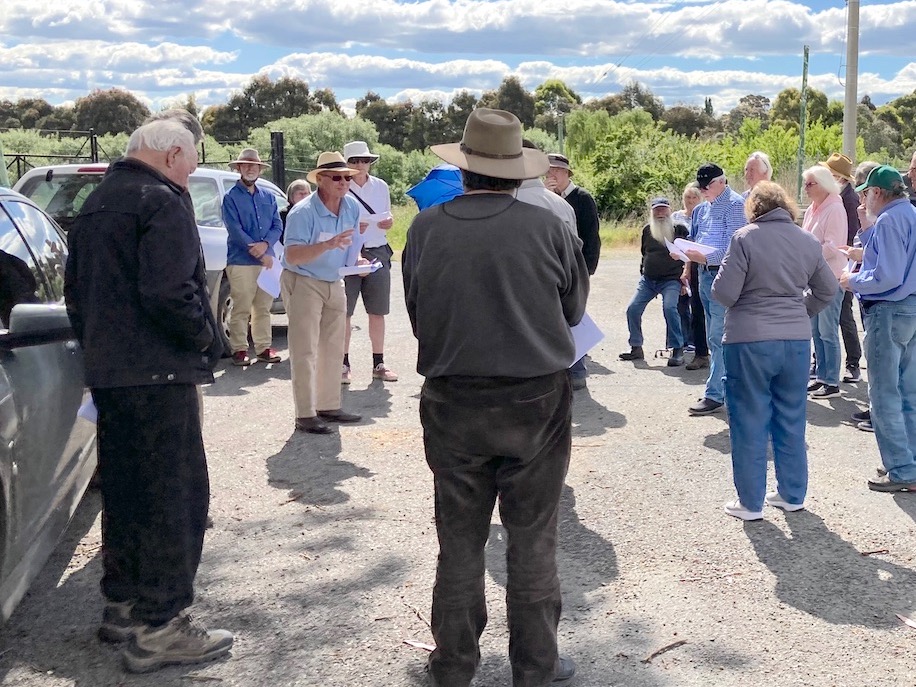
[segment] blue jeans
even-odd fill
[[[707,381],[704,397],[720,403],[724,402],[724,378],[726,371],[722,350],[722,339],[724,331],[724,320],[726,308],[713,299],[711,295],[711,289],[716,273],[707,271],[700,265],[699,276],[700,294],[705,316],[707,337],[710,359],[710,372]]]
[[[841,351],[839,331],[839,326],[844,290],[839,288],[832,302],[823,310],[811,318],[812,335],[816,360],[816,381],[831,386],[839,386],[841,358]]]
[[[865,317],[865,353],[868,363],[868,386],[873,425],[883,465],[892,480],[900,482],[916,482],[916,386],[916,295],[912,295],[898,302],[879,302],[868,307]]]
[[[724,357],[726,369],[725,391],[728,409],[734,483],[741,503],[747,509],[758,512],[762,509],[766,492],[767,446],[772,439],[778,493],[789,504],[802,504],[805,498],[808,476],[805,439],[807,393],[807,375],[810,358],[810,345],[808,341],[792,340],[778,340],[724,345]]]
[[[626,311],[629,333],[629,343],[631,347],[642,346],[644,341],[641,324],[642,315],[648,303],[660,294],[663,301],[663,312],[667,327],[666,348],[684,348],[684,343],[678,306],[681,284],[679,280],[656,280],[641,276],[635,293]]]

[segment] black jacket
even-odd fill
[[[640,265],[640,273],[649,279],[660,281],[679,280],[683,270],[684,262],[671,258],[669,250],[666,245],[658,242],[651,234],[650,225],[646,224],[643,230],[641,241],[641,249],[642,257]],[[674,223],[674,238],[688,238],[689,231],[685,225],[678,223]]]
[[[68,235],[69,253],[65,277],[65,297],[69,317],[85,353],[87,386],[100,388],[164,384],[212,383],[212,370],[223,352],[208,298],[204,265],[192,205],[184,190],[141,161],[126,158],[113,164],[97,189],[88,196]]]
[[[586,262],[589,274],[593,275],[596,271],[600,255],[601,244],[599,234],[599,219],[596,202],[589,192],[580,187],[576,187],[564,199],[572,206],[576,216],[578,234],[583,243],[582,252]]]

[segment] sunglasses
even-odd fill
[[[320,177],[327,179],[329,179],[334,182],[339,182],[343,180],[349,181],[352,176],[346,175],[334,175],[324,174]]]
[[[355,164],[370,164],[374,161],[373,158],[362,158],[359,157],[355,158],[350,158],[348,162]]]
[[[816,181],[811,180],[804,182],[804,188],[809,188],[818,185]]]

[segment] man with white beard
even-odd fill
[[[874,228],[864,247],[861,269],[856,273],[842,272],[839,284],[860,298],[865,315],[865,353],[868,363],[869,400],[872,411],[871,418],[883,465],[876,477],[868,480],[869,489],[885,492],[916,491],[916,209],[909,203],[903,178],[894,167],[883,165],[871,170],[864,184],[855,188],[863,198],[868,220],[874,222]]]
[[[643,350],[642,315],[647,305],[658,295],[662,295],[663,311],[667,326],[667,338],[666,347],[673,350],[667,365],[673,367],[682,365],[684,361],[684,339],[678,309],[678,300],[681,288],[680,280],[683,264],[678,260],[671,257],[665,241],[688,237],[688,227],[680,223],[674,224],[670,204],[667,198],[658,197],[651,200],[649,222],[644,226],[641,242],[641,254],[640,277],[635,294],[627,309],[630,351],[619,354],[619,358],[626,361],[641,360],[646,357]]]

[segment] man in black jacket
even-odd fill
[[[663,301],[663,312],[667,327],[667,348],[673,349],[667,365],[674,367],[684,364],[684,335],[678,310],[678,301],[682,285],[680,279],[684,264],[679,260],[672,258],[666,242],[672,242],[677,238],[687,238],[689,232],[686,225],[673,223],[670,204],[667,198],[657,197],[650,202],[650,220],[643,230],[641,244],[640,280],[632,300],[627,309],[630,351],[620,354],[619,359],[628,361],[644,359],[643,338],[641,323],[643,313],[649,302],[661,294]]]
[[[107,601],[98,637],[106,641],[130,641],[122,653],[127,669],[144,673],[166,665],[198,663],[223,656],[232,648],[233,634],[223,630],[208,631],[194,626],[184,609],[193,602],[193,582],[200,559],[209,499],[209,489],[196,384],[213,382],[212,371],[222,352],[207,294],[204,267],[193,211],[187,192],[188,177],[198,164],[193,135],[177,121],[161,120],[139,127],[130,138],[125,157],[112,165],[99,187],[88,197],[69,234],[69,255],[65,278],[65,298],[72,325],[85,352],[86,380],[98,410],[98,453],[103,501],[103,578],[100,586]]]
[[[589,192],[573,183],[571,179],[573,175],[569,160],[565,155],[554,153],[548,155],[549,166],[545,181],[545,186],[565,199],[572,207],[576,216],[577,230],[582,243],[582,252],[585,259],[589,275],[593,275],[596,271],[600,255],[599,219],[596,202]],[[573,389],[578,390],[586,388],[587,371],[584,358],[574,363],[569,372]]]

